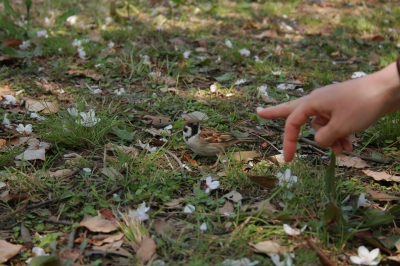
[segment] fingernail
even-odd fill
[[[263,107],[257,107],[256,111],[257,113],[264,109]]]

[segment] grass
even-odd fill
[[[0,53],[17,58],[11,61],[0,60],[0,88],[6,85],[19,92],[18,99],[38,99],[57,102],[61,106],[57,113],[41,113],[47,120],[34,121],[24,107],[1,106],[1,113],[7,112],[13,125],[33,123],[33,137],[52,144],[45,161],[33,160],[14,167],[14,157],[22,151],[10,144],[2,147],[0,161],[0,196],[13,195],[0,203],[0,227],[10,231],[0,232],[0,239],[25,245],[20,223],[27,227],[31,236],[38,234],[45,238],[33,237],[33,246],[43,246],[47,253],[64,253],[69,243],[83,254],[94,250],[93,240],[108,232],[90,230],[77,226],[85,215],[102,215],[120,222],[120,230],[130,239],[121,245],[130,256],[88,253],[80,257],[80,264],[140,265],[135,234],[149,235],[155,240],[156,250],[149,264],[159,259],[169,265],[219,265],[227,259],[236,260],[247,258],[262,265],[274,265],[266,251],[255,252],[249,245],[271,241],[292,249],[295,265],[321,265],[316,251],[306,244],[306,238],[314,242],[334,265],[348,265],[348,256],[356,254],[358,246],[379,247],[384,258],[385,247],[394,253],[394,242],[381,240],[390,237],[397,221],[396,204],[376,200],[369,206],[357,207],[359,196],[371,189],[398,197],[399,191],[397,183],[371,180],[356,169],[336,168],[336,196],[329,204],[324,175],[329,160],[302,142],[297,153],[308,156],[284,165],[272,165],[269,157],[278,153],[269,143],[282,148],[281,133],[273,128],[255,129],[260,124],[255,114],[256,107],[270,105],[262,101],[257,88],[265,83],[269,95],[281,103],[299,97],[303,93],[277,89],[278,84],[297,81],[306,93],[319,87],[350,78],[353,72],[360,70],[371,73],[392,62],[398,53],[400,38],[396,30],[400,25],[400,8],[393,3],[355,3],[351,6],[343,1],[331,1],[322,6],[301,1],[268,1],[264,3],[243,1],[211,1],[198,3],[194,1],[138,1],[118,2],[114,13],[108,1],[59,1],[34,2],[30,15],[31,20],[21,26],[14,25],[26,12],[23,5],[0,6],[0,42],[14,38],[31,41],[30,49],[24,50],[15,47],[0,46]],[[261,143],[237,145],[227,151],[228,162],[213,170],[208,168],[215,158],[194,157],[196,164],[191,164],[186,155],[194,156],[184,144],[181,131],[184,121],[182,114],[200,111],[210,118],[202,124],[227,132],[253,130],[263,137]],[[356,134],[360,145],[357,151],[368,157],[398,158],[400,130],[393,121],[398,121],[398,113],[393,113],[364,132]],[[277,186],[267,189],[251,182],[247,175],[261,176],[269,180],[288,168],[299,181],[288,188]],[[139,222],[120,216],[139,207],[143,201],[150,207],[149,221]],[[74,106],[82,113],[93,109],[100,120],[93,126],[81,125],[81,116],[72,116],[67,110]],[[261,154],[249,163],[234,160],[230,154],[239,150],[255,150]],[[156,126],[160,117],[174,125],[170,132],[153,136],[147,130]],[[283,230],[282,223],[299,229],[307,224],[309,228],[298,237],[288,236]],[[372,169],[397,173],[400,166],[395,162],[389,165],[371,163]],[[22,263],[33,255],[27,247],[6,263]],[[207,175],[219,180],[220,187],[208,194],[204,192]],[[13,143],[21,137],[18,133],[1,127],[0,136]],[[222,196],[234,190],[244,197],[235,203]],[[79,57],[72,42],[79,39],[86,54],[85,59]],[[275,30],[278,37],[260,39],[255,37],[267,30]],[[140,147],[139,141],[158,147],[154,153]],[[187,204],[193,204],[197,209],[191,214],[182,213]],[[171,153],[191,169],[182,171]],[[219,210],[231,202],[230,216],[226,216]],[[48,38],[37,38],[36,32],[47,29]],[[78,15],[76,24],[67,24],[66,17]],[[243,57],[239,51],[243,47],[250,51],[250,57]],[[152,124],[146,124],[147,115],[158,116]],[[217,81],[217,93],[210,93],[209,86]],[[93,94],[89,88],[99,87],[104,94]],[[123,87],[126,93],[118,97],[113,91]],[[55,174],[59,170],[70,171],[71,175],[59,176]],[[370,41],[377,34],[386,39],[380,42]],[[265,200],[269,203],[259,210],[255,204]],[[309,124],[301,130],[310,138]],[[247,79],[246,84],[234,85],[238,79]],[[67,237],[75,231],[75,245]],[[233,49],[224,45],[227,38],[233,43]],[[207,225],[207,231],[199,230],[202,223]],[[182,55],[186,51],[192,51],[187,59]],[[264,62],[254,62],[255,54]],[[381,265],[389,265],[389,259],[384,259]],[[109,144],[120,146],[111,151]],[[164,26],[162,31],[155,30],[158,25]],[[112,14],[113,21],[104,19]],[[161,72],[160,78],[151,73]],[[45,17],[51,22],[45,26]]]

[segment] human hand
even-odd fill
[[[336,153],[341,154],[343,150],[352,151],[352,145],[349,136],[354,133],[364,130],[379,119],[384,114],[395,110],[399,107],[400,91],[400,83],[396,69],[391,64],[391,68],[385,72],[385,69],[365,77],[327,86],[313,91],[312,93],[299,99],[264,109],[258,111],[258,115],[263,118],[271,119],[276,118],[286,118],[284,141],[283,145],[285,162],[293,159],[296,149],[296,145],[301,126],[307,122],[313,116],[312,127],[316,130],[315,141],[323,148],[331,147]],[[388,83],[386,79],[390,77],[393,82]]]

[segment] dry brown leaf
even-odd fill
[[[137,156],[139,154],[139,150],[133,147],[124,146],[120,146],[112,144],[106,144],[105,146],[107,150],[112,150],[110,151],[118,150],[128,155],[133,156]]]
[[[60,169],[62,170],[58,170],[54,172],[49,172],[49,175],[50,177],[59,178],[63,177],[73,172],[74,171],[76,170],[74,169]]]
[[[177,46],[181,46],[185,45],[185,43],[181,38],[177,37],[175,38],[169,39],[169,42]]]
[[[206,114],[203,113],[198,111],[195,111],[190,113],[184,114],[183,114],[180,116],[186,120],[189,120],[194,119],[200,121],[206,122],[209,118]]]
[[[277,38],[278,36],[277,32],[275,30],[271,29],[269,30],[267,30],[259,34],[254,36],[255,37],[259,39],[266,38]]]
[[[10,95],[15,95],[14,91],[7,85],[0,85],[0,98],[1,96]]]
[[[122,240],[102,246],[98,247],[96,246],[92,246],[93,250],[97,250],[106,252],[107,253],[115,254],[127,257],[131,256],[133,254],[131,254],[126,250],[121,247],[124,241]]]
[[[156,251],[156,246],[155,242],[150,236],[146,236],[146,237],[142,242],[139,249],[137,250],[136,254],[136,258],[140,259],[143,263],[147,262]]]
[[[22,44],[22,41],[18,39],[12,37],[10,38],[9,38],[3,41],[4,42],[0,45],[3,47],[5,46],[6,47],[16,47]]]
[[[146,124],[155,124],[166,123],[171,121],[169,117],[162,116],[158,116],[146,115],[142,117],[141,121]]]
[[[289,252],[288,248],[284,246],[281,246],[279,243],[270,240],[266,241],[260,242],[256,244],[252,243],[249,243],[249,245],[253,247],[256,251],[256,252],[260,252],[268,254],[272,253],[283,254]]]
[[[161,88],[160,91],[164,93],[168,92],[175,93],[179,91],[175,88]]]
[[[257,202],[251,205],[250,204],[250,208],[261,209],[264,205],[264,208],[262,209],[267,210],[275,211],[277,210],[276,206],[270,203],[270,202],[266,200],[264,201]]]
[[[241,151],[239,152],[234,152],[232,155],[232,156],[236,161],[240,161],[245,160],[246,162],[249,161],[253,160],[255,157],[259,157],[260,156],[259,152],[255,151]]]
[[[372,177],[374,180],[379,181],[383,180],[386,181],[391,181],[400,182],[400,176],[391,175],[386,173],[387,172],[378,172],[367,170],[363,170],[364,173],[368,176]]]
[[[96,246],[100,246],[104,244],[105,243],[112,243],[116,242],[120,240],[124,237],[124,234],[122,233],[120,233],[116,235],[113,235],[102,240],[93,240],[92,244]]]
[[[58,104],[54,102],[38,101],[39,100],[30,99],[26,99],[25,102],[25,106],[29,112],[38,112],[43,111],[43,113],[57,113],[59,108]]]
[[[0,58],[0,62],[13,61],[18,59],[15,57],[10,56],[6,55],[1,55]]]
[[[76,69],[72,69],[67,72],[68,75],[83,76],[91,78],[96,81],[102,79],[103,77],[103,76],[95,71],[96,70],[90,69],[80,70]]]
[[[29,149],[20,154],[15,157],[15,159],[20,160],[30,161],[31,160],[40,160],[45,161],[45,149],[43,148],[38,148],[40,149],[32,150],[34,149]]]
[[[228,193],[222,196],[222,197],[232,201],[236,203],[237,202],[241,200],[242,199],[243,199],[242,195],[238,192],[234,191],[232,191]]]
[[[272,162],[276,165],[279,166],[283,166],[287,163],[288,164],[292,164],[290,163],[285,162],[283,154],[276,154],[278,155],[274,155],[267,158],[268,160]]]
[[[103,168],[99,171],[103,174],[112,180],[115,181],[118,179],[122,179],[124,178],[123,175],[114,168],[112,167],[106,167],[108,168]]]
[[[177,81],[177,80],[171,77],[167,76],[161,76],[159,80],[165,84],[169,86],[172,86],[176,85]]]
[[[399,197],[394,197],[396,196],[389,195],[385,193],[373,191],[374,190],[368,190],[367,188],[366,192],[371,195],[372,198],[377,199],[383,201],[399,200]]]
[[[6,262],[13,257],[18,254],[20,250],[23,246],[21,245],[15,245],[11,244],[4,240],[0,240],[0,263],[2,263]]]
[[[180,207],[182,202],[184,202],[184,198],[179,198],[177,199],[173,199],[170,201],[164,204],[167,206],[170,207]]]
[[[27,194],[8,194],[0,198],[0,200],[9,204],[15,204],[25,200],[29,198],[31,196]]]
[[[226,213],[230,213],[234,211],[234,208],[232,203],[228,201],[226,201],[223,207],[222,207],[216,210],[220,213],[218,214],[225,215]]]
[[[278,178],[266,176],[258,176],[248,175],[248,178],[253,182],[258,184],[263,187],[271,189],[275,187],[279,180]]]
[[[172,233],[171,229],[172,225],[167,221],[163,219],[156,219],[153,223],[154,226],[157,234],[159,234],[159,235],[167,238],[171,237]]]
[[[360,168],[370,167],[369,166],[364,160],[361,159],[361,158],[349,156],[342,154],[336,156],[336,165],[339,166],[352,167],[361,169]]]
[[[92,217],[88,215],[78,224],[79,227],[83,226],[89,229],[90,231],[95,232],[99,232],[108,233],[117,230],[118,228],[112,221],[104,219],[104,218],[100,216],[96,216]]]
[[[400,254],[395,255],[386,257],[386,259],[397,262],[400,262]]]

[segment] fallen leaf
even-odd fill
[[[227,213],[232,213],[234,210],[233,204],[231,202],[227,201],[226,201],[223,207],[222,207],[218,209],[219,213],[219,214],[224,215]]]
[[[256,151],[241,151],[239,152],[234,152],[232,155],[233,158],[237,161],[243,161],[241,160],[249,161],[253,160],[255,157],[259,157],[261,155]]]
[[[336,165],[339,166],[351,167],[358,168],[362,168],[369,167],[369,165],[363,160],[361,158],[349,156],[342,154],[336,156]]]
[[[112,181],[116,181],[118,179],[123,179],[124,177],[123,175],[114,168],[112,167],[106,167],[108,168],[103,168],[99,171],[107,177],[111,179]]]
[[[257,202],[249,206],[251,208],[259,209],[260,210],[263,206],[264,208],[262,209],[267,210],[275,211],[277,210],[276,206],[270,203],[270,201],[266,200],[264,201]]]
[[[146,236],[146,237],[142,242],[139,249],[137,250],[136,254],[136,258],[141,260],[144,263],[146,263],[156,251],[156,246],[155,242],[150,236]]]
[[[366,192],[371,195],[371,198],[376,199],[383,201],[399,200],[400,198],[398,197],[386,194],[387,193],[378,192],[371,190],[367,189]]]
[[[386,173],[387,172],[378,172],[367,170],[363,170],[364,173],[368,176],[372,177],[374,180],[379,181],[383,180],[386,181],[391,181],[400,182],[400,176],[391,175]]]
[[[84,220],[79,223],[79,227],[83,226],[89,229],[90,231],[95,232],[99,232],[108,233],[113,231],[118,230],[118,228],[112,221],[104,219],[104,218],[100,216],[96,216],[92,217],[88,215],[84,218]]]
[[[153,224],[155,228],[157,234],[166,238],[170,238],[172,234],[171,227],[172,225],[167,221],[163,219],[158,219],[154,220]]]
[[[0,182],[0,189],[5,188],[7,186],[6,183],[2,182]]]
[[[178,90],[175,88],[161,88],[160,91],[164,93],[168,92],[175,93],[179,91],[180,90]]]
[[[32,99],[26,99],[25,102],[25,106],[29,112],[38,112],[43,111],[43,113],[57,113],[59,108],[58,104],[54,102],[39,101]]]
[[[105,146],[107,150],[114,151],[114,150],[118,150],[128,155],[133,156],[137,156],[139,154],[139,150],[133,147],[124,146],[120,146],[112,144],[106,144]]]
[[[194,41],[197,42],[199,46],[199,47],[204,48],[208,47],[207,46],[207,38],[199,38]]]
[[[94,80],[99,80],[103,78],[103,76],[95,71],[96,70],[88,69],[84,70],[72,69],[67,72],[68,75],[81,76],[83,76],[91,78]]]
[[[227,198],[227,199],[232,201],[236,203],[237,202],[241,200],[242,199],[243,199],[242,195],[239,192],[233,191],[230,192],[222,196],[223,198]]]
[[[8,194],[0,198],[3,202],[5,202],[9,204],[16,204],[29,198],[31,196],[27,194]]]
[[[18,254],[20,250],[23,246],[21,245],[17,245],[11,244],[4,240],[0,240],[0,263],[2,263],[6,262],[13,257]]]
[[[183,114],[180,116],[186,120],[191,120],[193,119],[204,122],[208,120],[210,118],[205,114],[204,113],[197,111],[195,111],[190,113],[184,114]]]
[[[162,76],[164,77],[160,77],[159,81],[160,81],[169,86],[175,86],[177,82],[177,80],[171,77],[167,76]]]
[[[177,199],[173,199],[170,201],[164,204],[167,206],[170,207],[180,207],[182,202],[184,202],[184,198],[179,198]]]
[[[9,38],[3,41],[4,42],[0,45],[3,47],[16,47],[22,44],[22,41],[18,39],[12,37],[10,38]]]
[[[15,159],[20,160],[30,161],[31,160],[35,160],[39,159],[40,160],[45,161],[45,149],[41,148],[34,150],[29,149],[23,152],[23,153],[16,156]]]
[[[396,254],[398,255],[390,256],[386,257],[386,259],[391,260],[396,262],[400,262],[400,254]]]
[[[248,178],[253,182],[258,184],[263,187],[271,189],[275,187],[279,180],[279,179],[274,177],[274,178],[266,176],[258,176],[248,175]]]
[[[185,45],[185,43],[181,38],[177,37],[175,38],[169,39],[169,42],[177,46],[181,46]]]
[[[259,34],[254,36],[255,37],[259,39],[266,38],[277,38],[278,36],[277,32],[275,30],[271,29],[264,31],[263,32]]]
[[[283,154],[276,154],[278,155],[269,156],[267,159],[275,164],[275,165],[279,166],[283,166],[288,163],[286,162],[285,162]],[[289,162],[288,164],[290,164]]]
[[[141,121],[146,124],[155,124],[166,123],[171,121],[169,117],[161,116],[146,115],[142,117]]]
[[[103,252],[114,254],[123,256],[127,257],[132,256],[132,254],[128,252],[128,251],[121,247],[124,242],[125,241],[121,240],[113,243],[107,244],[99,247],[97,246],[93,246],[92,249],[94,250],[105,251]]]
[[[59,178],[63,177],[73,172],[74,171],[76,170],[74,169],[60,169],[62,170],[58,170],[54,172],[49,172],[49,175],[50,177]]]
[[[91,243],[96,246],[100,246],[104,244],[105,243],[112,243],[116,242],[120,240],[124,237],[124,234],[122,233],[120,233],[116,235],[113,235],[102,240],[95,240]]]
[[[71,262],[74,264],[77,259],[79,258],[80,254],[79,250],[76,249],[72,250],[73,251],[67,249],[63,249],[58,251],[58,255],[59,259],[65,261],[69,259],[71,259]],[[63,265],[65,265],[64,263]]]
[[[265,241],[257,243],[258,244],[249,243],[249,245],[253,247],[256,251],[256,252],[260,252],[268,254],[271,253],[283,254],[289,252],[288,248],[286,246],[282,246],[278,243],[270,240],[266,241]]]
[[[1,97],[1,96],[10,95],[11,95],[15,96],[15,92],[7,85],[0,85],[0,99]]]
[[[371,40],[371,41],[376,42],[380,42],[385,40],[385,38],[384,37],[380,35],[378,35],[374,36]]]

